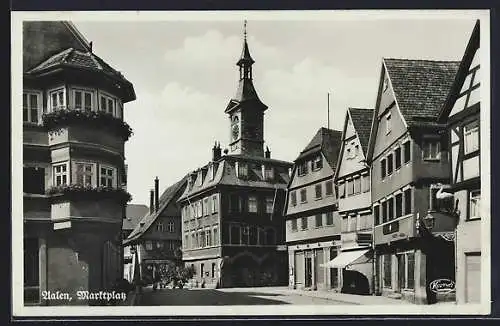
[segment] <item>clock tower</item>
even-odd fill
[[[261,102],[253,85],[252,66],[255,62],[250,55],[246,34],[246,20],[244,26],[244,37],[243,48],[241,56],[237,63],[239,70],[239,81],[236,94],[229,102],[225,110],[229,117],[230,127],[230,154],[238,154],[250,156],[264,156],[264,149],[263,151],[264,140],[263,136],[264,130],[264,111],[268,108],[265,104]]]

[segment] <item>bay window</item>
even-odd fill
[[[116,181],[116,175],[115,168],[106,166],[101,166],[100,169],[100,186],[109,187],[116,187],[117,182]]]
[[[61,109],[65,109],[66,105],[66,95],[65,88],[60,88],[55,90],[49,91],[49,97],[48,95],[51,112],[52,111],[61,110]]]
[[[339,181],[338,188],[338,198],[345,198],[345,183],[343,181]]]
[[[92,185],[93,183],[94,171],[94,164],[92,163],[80,162],[76,162],[75,165],[75,182],[76,184],[85,185]]]
[[[383,180],[386,176],[386,160],[385,158],[381,160],[381,177]]]
[[[401,148],[399,147],[397,148],[396,148],[394,153],[395,159],[395,170],[399,169],[401,167],[401,163],[402,157]]]
[[[373,210],[374,220],[375,225],[377,225],[381,223],[380,218],[380,205],[377,204],[373,206]]]
[[[65,162],[64,163],[54,164],[53,167],[53,185],[56,186],[67,185],[69,180],[68,175],[68,164],[69,163]]]
[[[116,103],[114,98],[108,95],[100,93],[100,110],[110,114],[113,115],[115,115],[115,107]]]
[[[387,156],[387,175],[388,175],[392,174],[393,170],[393,155],[392,153]]]
[[[425,140],[423,143],[423,159],[426,160],[439,160],[440,158],[440,142],[437,140]]]
[[[39,123],[41,118],[42,110],[41,94],[40,93],[24,91],[23,94],[23,122]]]
[[[73,103],[73,108],[77,110],[92,111],[93,107],[93,92],[89,90],[77,89],[73,89],[72,93]]]
[[[401,193],[397,193],[395,197],[396,205],[396,218],[401,217],[403,213],[402,205],[403,203],[403,194]]]

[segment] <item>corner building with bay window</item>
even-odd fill
[[[374,222],[373,238],[375,250],[375,293],[416,303],[431,304],[440,301],[454,301],[454,293],[439,295],[430,290],[430,283],[436,279],[455,279],[454,244],[450,237],[455,227],[455,218],[452,213],[453,202],[438,200],[436,195],[449,187],[450,171],[446,125],[439,123],[438,116],[450,90],[460,62],[383,58],[378,94],[368,152],[368,161],[371,166],[372,189],[371,193]]]
[[[47,305],[74,305],[101,304],[82,300],[43,300],[41,293],[45,291],[57,291],[66,292],[76,298],[75,291],[82,290],[92,291],[110,290],[114,282],[123,275],[122,240],[121,233],[126,204],[130,197],[126,190],[126,168],[124,154],[124,144],[131,134],[131,129],[123,120],[123,104],[135,100],[134,87],[121,73],[112,68],[92,52],[92,45],[85,39],[71,22],[61,21],[23,22],[23,127],[24,279],[24,304]]]
[[[242,54],[238,62],[240,77],[236,94],[229,102],[225,110],[228,117],[228,125],[230,136],[229,148],[222,153],[220,145],[216,143],[212,150],[212,158],[209,163],[189,174],[185,191],[178,200],[182,208],[182,235],[183,253],[182,258],[185,264],[194,268],[195,274],[190,286],[199,287],[232,287],[285,285],[287,281],[287,257],[286,253],[283,215],[282,211],[292,163],[271,158],[271,154],[268,148],[264,152],[264,112],[268,108],[259,98],[253,84],[252,66],[254,61],[250,55],[249,48],[245,37]]]

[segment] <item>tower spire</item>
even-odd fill
[[[250,54],[248,45],[247,40],[247,22],[248,21],[244,20],[243,33],[243,47],[241,56],[237,63],[237,64],[240,68],[240,80],[245,79],[252,79],[252,66],[255,61],[253,59]]]
[[[247,38],[247,27],[246,29],[247,25],[247,21],[245,18],[244,23],[244,42],[246,42]]]

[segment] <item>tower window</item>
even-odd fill
[[[53,182],[54,186],[68,185],[68,166],[67,168],[68,163],[67,162],[59,164],[55,164],[53,167]]]

